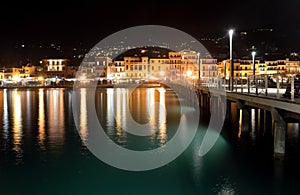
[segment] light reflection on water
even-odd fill
[[[38,117],[38,144],[41,150],[45,150],[45,141],[46,137],[45,132],[45,114],[44,97],[44,89],[39,89],[38,96],[39,96]],[[30,110],[29,108],[28,110]]]
[[[5,141],[7,141],[9,134],[8,127],[9,129],[9,119],[8,112],[7,93],[7,89],[4,89],[3,92],[3,137]],[[4,144],[5,148],[3,149],[6,149],[7,145],[8,144]]]
[[[86,90],[84,87],[81,91],[80,96],[81,100],[80,101],[80,129],[81,139],[84,141],[86,141],[88,135],[87,124],[87,105],[86,94]]]
[[[12,114],[13,122],[12,126],[13,140],[13,146],[12,150],[16,153],[16,162],[17,164],[22,163],[23,152],[22,145],[22,139],[23,135],[22,122],[21,95],[21,92],[15,90],[13,91],[12,92]]]
[[[272,156],[272,153],[261,152],[265,145],[253,149],[253,154],[249,149],[260,140],[252,138],[249,145],[241,137],[238,143],[246,143],[242,147],[230,144],[221,136],[211,151],[204,158],[197,155],[206,128],[199,130],[193,142],[186,152],[169,165],[153,171],[139,173],[123,172],[102,163],[87,151],[82,154],[81,149],[85,147],[77,134],[72,116],[71,101],[71,96],[68,90],[62,89],[14,90],[0,90],[0,108],[4,111],[0,113],[0,118],[2,126],[0,138],[1,149],[0,168],[1,175],[0,183],[4,183],[4,192],[12,191],[16,194],[47,191],[51,194],[57,194],[57,192],[92,193],[99,192],[114,193],[141,193],[147,186],[151,193],[157,192],[175,194],[235,194],[251,192],[261,192],[272,193],[276,186],[280,186],[278,193],[289,190],[290,185],[296,189],[299,185],[292,181],[300,172],[297,168],[299,161],[299,123],[287,123],[287,155],[294,155],[292,161],[285,161],[286,167],[279,162],[274,163],[265,156]],[[97,90],[95,96],[97,113],[101,122],[106,128],[107,135],[114,141],[123,147],[142,146],[138,151],[161,146],[171,139],[177,128],[179,102],[175,94],[162,88],[140,88],[130,96],[125,88]],[[140,141],[134,136],[127,133],[121,127],[126,127],[128,108],[134,120],[142,124],[149,123],[150,136]],[[80,122],[82,139],[88,138],[87,121],[88,123],[87,102],[88,89],[82,89],[80,96]],[[251,132],[255,132],[260,125],[253,122],[256,116],[251,112],[252,124]],[[242,114],[234,110],[232,114],[238,124]],[[231,126],[227,128],[238,133],[240,126]],[[22,186],[18,189],[14,186],[16,181]],[[84,184],[92,189],[82,188]],[[149,189],[149,184],[153,185],[153,188]],[[292,178],[288,175],[295,174]]]
[[[109,137],[117,143],[123,146],[128,146],[129,142],[133,141],[134,142],[138,140],[132,135],[127,133],[124,128],[128,128],[128,121],[129,117],[138,124],[143,125],[147,124],[148,129],[143,130],[150,132],[150,136],[147,136],[143,141],[147,142],[151,145],[148,145],[147,149],[163,145],[167,142],[168,137],[167,126],[167,113],[165,95],[166,91],[162,88],[139,88],[131,93],[129,89],[119,88],[113,88],[111,89],[106,89],[106,92],[100,91],[96,92],[96,107],[98,111],[98,116],[100,120],[104,118],[106,119],[102,125]],[[176,99],[172,100],[176,102]],[[103,110],[104,106],[106,110]],[[102,110],[100,113],[99,110]]]
[[[65,116],[64,115],[64,94],[63,89],[52,89],[54,90],[49,90],[48,89],[46,98],[47,106],[47,110],[46,112],[48,117],[46,121],[47,121],[48,133],[48,141],[50,142],[50,146],[57,148],[56,152],[60,151],[59,150],[58,146],[63,146],[64,142],[64,131],[65,127],[64,120]]]

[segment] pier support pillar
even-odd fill
[[[286,123],[283,118],[279,113],[277,109],[273,108],[272,108],[271,112],[272,116],[272,120],[274,124],[274,157],[277,158],[281,159],[284,157],[285,151],[285,146],[286,128]]]

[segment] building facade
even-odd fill
[[[68,61],[67,59],[43,59],[42,61],[42,65],[44,69],[45,74],[46,72],[47,77],[52,78],[56,77],[59,78],[66,78],[66,68]]]
[[[283,60],[264,60],[266,61],[259,60],[255,60],[255,75],[267,75],[271,76],[278,75],[291,76],[295,75],[300,74],[300,61],[294,60],[287,59]],[[234,62],[234,77],[237,78],[245,79],[248,77],[253,75],[253,61],[251,60],[245,60],[235,59]],[[221,62],[218,62],[218,74],[227,79],[229,79],[230,75],[230,59],[229,61],[228,59]]]

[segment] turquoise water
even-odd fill
[[[288,124],[287,141],[287,156],[284,161],[274,160],[272,155],[272,137],[258,136],[254,127],[250,137],[246,138],[238,138],[238,127],[227,122],[217,142],[209,153],[201,158],[198,154],[200,145],[206,130],[206,122],[202,122],[193,141],[184,153],[170,163],[155,170],[135,172],[115,168],[99,160],[86,147],[84,141],[88,136],[84,130],[87,125],[88,113],[84,112],[85,106],[82,107],[80,124],[82,128],[80,134],[76,129],[72,113],[72,92],[68,89],[42,89],[20,90],[0,90],[0,121],[1,125],[0,138],[0,181],[1,189],[0,194],[290,194],[298,191],[300,169],[299,146],[299,128],[298,123]],[[152,149],[162,146],[172,138],[176,132],[179,116],[179,100],[170,92],[166,91],[162,94],[160,89],[154,88],[139,88],[130,96],[126,95],[127,91],[123,89],[98,89],[95,95],[97,113],[100,121],[111,140],[123,147],[140,151]],[[127,100],[132,101],[128,108],[134,120],[142,124],[149,122],[151,127],[148,131],[152,131],[154,135],[140,139],[125,132],[120,127],[121,123],[126,123],[127,118],[123,114]],[[116,117],[112,116],[108,101],[116,100],[114,111]],[[164,107],[156,106],[150,106],[157,102]],[[114,96],[120,93],[124,95]],[[119,101],[117,97],[123,97]]]

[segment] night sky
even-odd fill
[[[40,44],[57,43],[63,45],[77,45],[80,43],[87,47],[91,47],[108,35],[122,29],[138,25],[145,25],[149,24],[170,26],[184,31],[197,38],[203,37],[224,36],[229,28],[233,27],[237,30],[249,30],[257,28],[276,28],[276,32],[284,34],[291,40],[291,47],[296,47],[300,46],[300,0],[261,0],[243,1],[239,0],[227,1],[158,1],[112,1],[105,2],[101,1],[77,1],[65,2],[54,0],[45,0],[38,3],[27,1],[18,2],[12,1],[1,2],[1,8],[0,15],[1,20],[0,45],[1,57],[5,57],[10,48],[22,43],[29,44]]]

